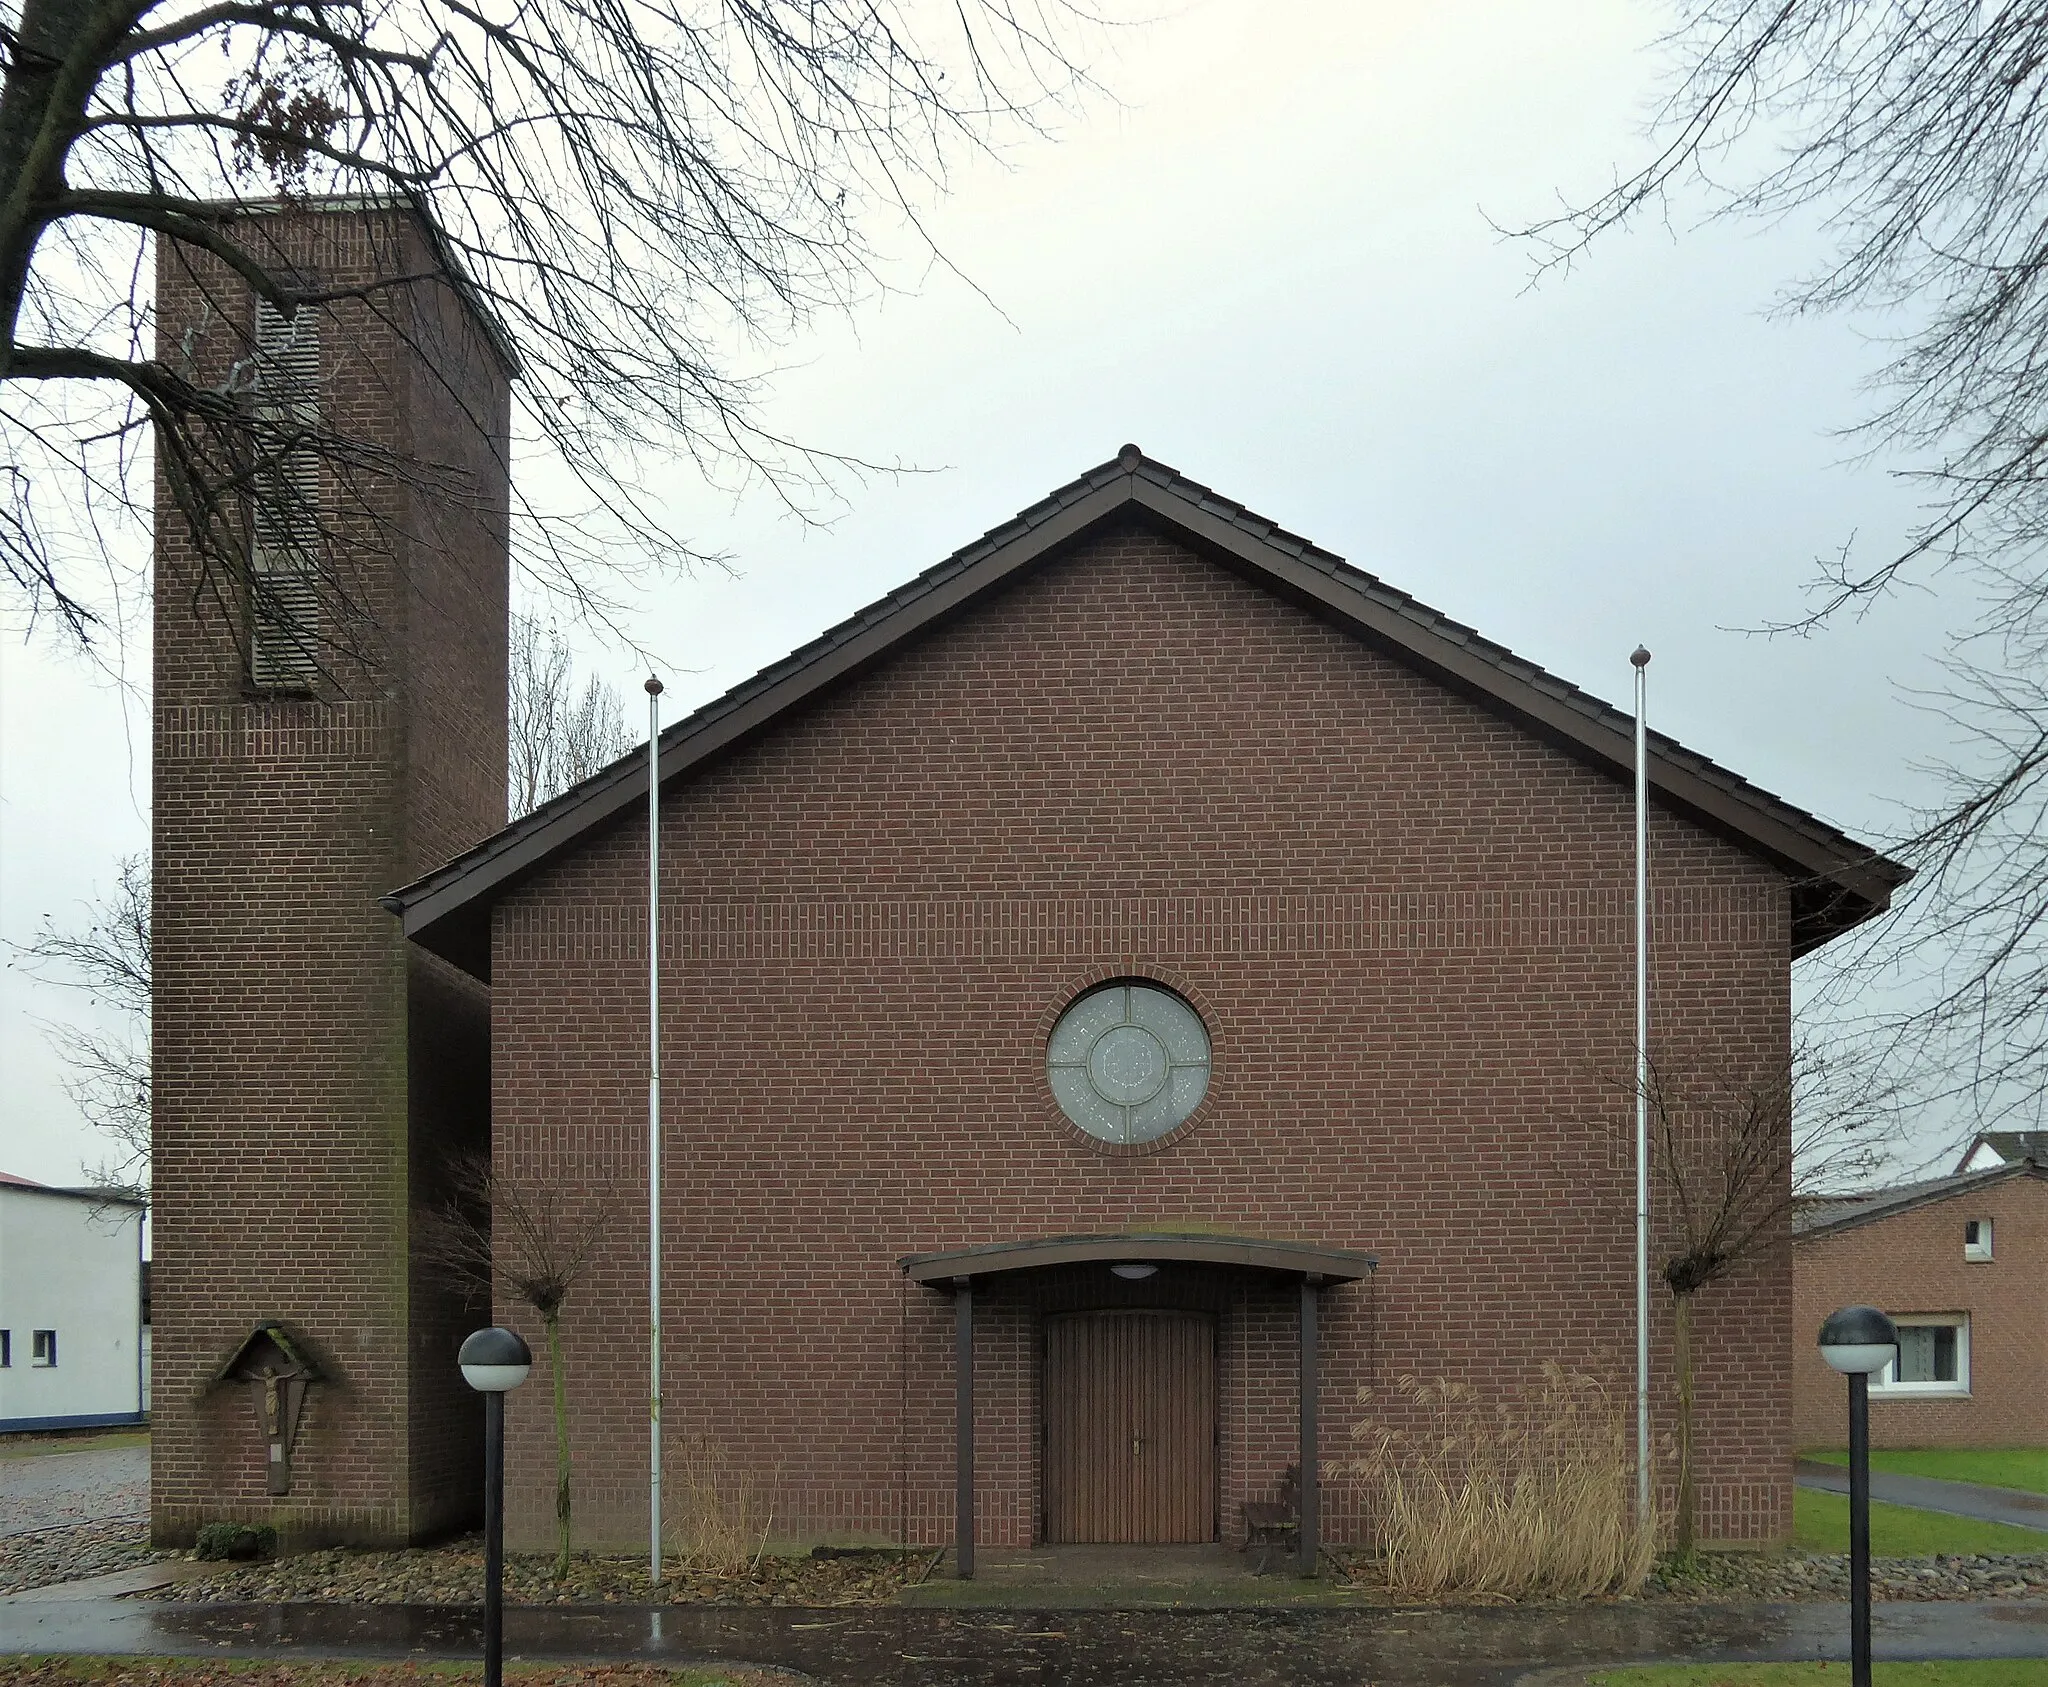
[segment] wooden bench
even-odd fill
[[[1291,1464],[1285,1469],[1275,1501],[1247,1501],[1242,1505],[1246,1538],[1240,1550],[1247,1551],[1256,1545],[1261,1549],[1261,1557],[1255,1572],[1263,1575],[1271,1549],[1278,1546],[1292,1552],[1298,1547],[1300,1523],[1300,1466]]]

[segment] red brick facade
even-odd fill
[[[446,285],[418,284],[321,307],[320,418],[358,468],[323,472],[322,514],[337,537],[348,623],[322,626],[338,653],[306,695],[268,695],[250,686],[233,571],[205,583],[184,524],[160,489],[155,648],[154,1383],[153,1534],[178,1543],[215,1518],[272,1522],[288,1540],[405,1540],[448,1528],[474,1514],[479,1412],[446,1358],[477,1314],[412,1264],[409,1213],[427,1198],[442,1144],[486,1140],[486,992],[444,961],[404,942],[375,898],[504,823],[507,376],[473,318]],[[298,213],[245,219],[233,232],[313,284],[345,288],[434,268],[420,230],[399,215]],[[219,262],[166,242],[158,264],[158,355],[178,371],[217,384],[250,355],[249,293]],[[288,1498],[266,1495],[264,1451],[245,1388],[211,1386],[215,1370],[259,1319],[282,1319],[316,1350],[329,1376],[309,1393]]]
[[[993,1241],[1128,1229],[1225,1231],[1377,1252],[1377,1279],[1324,1294],[1325,1455],[1344,1457],[1357,1389],[1417,1373],[1519,1391],[1553,1358],[1629,1392],[1633,1349],[1632,1113],[1625,1082],[1632,1036],[1632,821],[1629,789],[1129,518],[669,789],[664,820],[667,1406],[671,1438],[711,1437],[773,1502],[778,1537],[949,1540],[952,1520],[952,1308],[903,1280],[899,1255]],[[581,1533],[628,1549],[645,1534],[644,1228],[645,809],[565,853],[497,904],[493,942],[493,1120],[500,1175],[603,1183],[621,1192],[618,1227],[567,1312]],[[1095,1266],[977,1294],[980,1540],[1027,1544],[1039,1533],[1037,1320],[1053,1309],[1126,1303],[1211,1308],[1220,1323],[1220,1532],[1235,1535],[1245,1498],[1267,1496],[1295,1452],[1295,1290],[1185,1266],[1132,1285]],[[1655,1035],[1732,1075],[1782,1070],[1788,1041],[1789,893],[1784,874],[1690,823],[1655,816]],[[1201,1010],[1214,1045],[1211,1091],[1189,1124],[1153,1151],[1108,1153],[1068,1125],[1047,1089],[1044,1040],[1056,1014],[1091,981],[1129,975],[1164,981]],[[1789,1258],[1782,1248],[1700,1300],[1701,1535],[1777,1539],[1790,1525]],[[511,1400],[512,1527],[528,1545],[546,1537],[551,1452],[544,1390]],[[1359,1534],[1356,1499],[1338,1484],[1327,1499],[1330,1538]],[[1668,1327],[1658,1307],[1658,1375],[1669,1378]]]
[[[953,1307],[898,1268],[903,1255],[1088,1232],[1222,1233],[1377,1254],[1375,1275],[1322,1292],[1323,1456],[1332,1464],[1402,1376],[1462,1380],[1492,1398],[1533,1388],[1550,1360],[1630,1394],[1633,1356],[1633,808],[1599,707],[1391,594],[1129,451],[1002,532],[1037,536],[982,585],[941,566],[814,647],[847,663],[770,706],[744,687],[686,729],[732,732],[665,781],[663,828],[666,1394],[673,1525],[689,1506],[672,1477],[706,1446],[771,1508],[773,1538],[947,1542],[953,1531]],[[166,511],[157,598],[157,1537],[176,1542],[213,1517],[273,1521],[295,1541],[418,1539],[472,1515],[477,1415],[451,1360],[474,1308],[418,1267],[414,1223],[445,1149],[489,1137],[499,1178],[597,1192],[618,1215],[565,1314],[581,1541],[631,1549],[645,1540],[645,786],[613,772],[462,861],[430,871],[500,825],[504,805],[505,379],[450,291],[430,285],[332,306],[321,397],[331,425],[413,467],[335,503],[360,651],[302,699],[257,695]],[[1739,1090],[1786,1068],[1791,954],[1881,906],[1889,883],[1856,845],[1665,744],[1653,821],[1653,1033],[1663,1058]],[[1041,1329],[1052,1312],[1181,1307],[1214,1316],[1218,1364],[1216,1533],[1229,1539],[1297,1455],[1297,1283],[1236,1269],[1171,1262],[1140,1283],[1090,1264],[982,1281],[976,1290],[978,1539],[1005,1546],[1041,1538]],[[1702,1294],[1697,1313],[1700,1535],[1776,1540],[1791,1524],[1790,1245],[1780,1245]],[[1046,1039],[1063,1008],[1092,984],[1130,976],[1169,986],[1200,1012],[1213,1046],[1207,1098],[1160,1142],[1112,1151],[1067,1122],[1047,1084]],[[286,1500],[269,1500],[248,1400],[209,1378],[257,1319],[282,1319],[322,1356]],[[160,269],[161,346],[209,380],[246,352],[249,301],[217,265],[170,249]],[[303,275],[342,281],[432,257],[400,218],[301,214],[264,223]],[[548,1390],[510,1400],[512,1535],[537,1546],[553,1522]],[[1326,1539],[1369,1530],[1355,1487],[1326,1489]],[[1669,1324],[1660,1298],[1654,1332],[1660,1441],[1671,1422]],[[497,1314],[539,1341],[530,1315],[501,1294]]]
[[[1969,1320],[1967,1393],[1902,1395],[1874,1389],[1870,1401],[1871,1442],[1878,1447],[2040,1447],[2048,1444],[2048,1174],[2014,1176],[1800,1240],[1794,1248],[1793,1342],[1795,1434],[1801,1448],[1837,1447],[1846,1443],[1847,1385],[1818,1355],[1817,1332],[1828,1313],[1845,1304],[1874,1304],[1890,1314],[1962,1314]],[[1991,1258],[1966,1258],[1965,1225],[1972,1220],[1991,1220]]]

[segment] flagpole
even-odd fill
[[[664,685],[651,675],[644,684],[649,700],[648,777],[649,781],[648,1036],[648,1287],[650,1362],[650,1445],[649,1449],[650,1535],[650,1584],[660,1584],[662,1573],[662,1487],[661,1138],[659,978],[660,933],[659,914],[659,701]]]
[[[1646,672],[1652,653],[1638,645],[1630,659],[1635,671],[1635,935],[1636,944],[1635,1029],[1636,1146],[1637,1499],[1639,1519],[1647,1524],[1652,1514],[1649,1414],[1649,1239],[1648,1112],[1649,1096],[1648,929]]]

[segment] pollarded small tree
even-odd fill
[[[1652,1259],[1670,1298],[1673,1319],[1677,1496],[1672,1542],[1681,1555],[1692,1552],[1696,1539],[1694,1314],[1698,1297],[1713,1285],[1789,1244],[1792,1215],[1801,1196],[1856,1183],[1882,1164],[1889,1142],[1889,1109],[1861,1083],[1854,1067],[1809,1047],[1783,1063],[1734,1070],[1725,1062],[1679,1056],[1652,1062],[1647,1089],[1653,1188]]]
[[[567,1577],[573,1547],[571,1427],[561,1325],[567,1302],[611,1225],[614,1209],[607,1190],[586,1184],[519,1180],[497,1174],[488,1154],[455,1155],[445,1167],[446,1200],[420,1217],[420,1257],[489,1304],[503,1288],[533,1310],[541,1321],[550,1374],[556,1461],[556,1579]]]

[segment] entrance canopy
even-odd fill
[[[975,1534],[974,1285],[1037,1269],[1095,1262],[1109,1265],[1174,1263],[1230,1267],[1291,1277],[1299,1284],[1299,1488],[1298,1548],[1302,1575],[1314,1575],[1320,1551],[1318,1305],[1325,1284],[1356,1282],[1377,1270],[1377,1255],[1298,1243],[1199,1233],[1127,1232],[981,1245],[960,1250],[905,1256],[900,1263],[908,1278],[953,1295],[955,1311],[956,1447],[955,1544],[956,1574],[964,1579],[973,1576]]]
[[[1378,1268],[1377,1255],[1298,1243],[1210,1234],[1132,1232],[1102,1235],[1080,1235],[982,1245],[954,1251],[908,1255],[899,1262],[910,1280],[943,1289],[971,1279],[1048,1267],[1090,1262],[1171,1263],[1222,1265],[1296,1276],[1311,1282],[1346,1283],[1365,1278]]]

